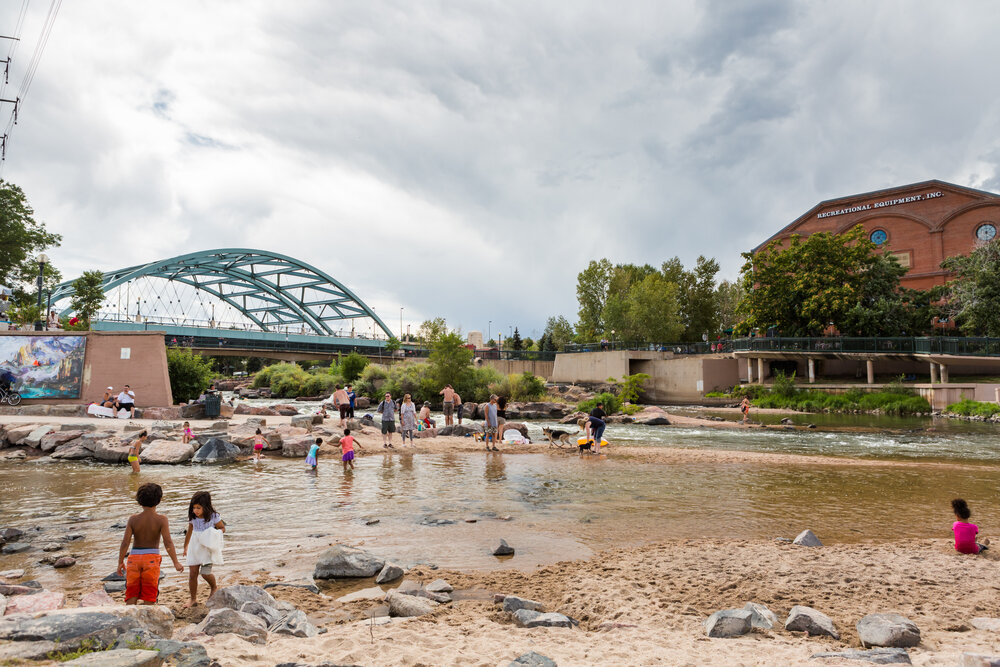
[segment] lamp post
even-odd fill
[[[611,349],[614,350],[615,348],[614,344],[615,338],[615,332],[616,331],[612,330],[610,331],[611,335]]]
[[[403,339],[403,332],[402,319],[404,307],[400,307],[400,341],[404,340]]]
[[[489,320],[488,325],[488,332],[487,341],[492,340],[491,331],[491,326],[492,322],[493,321]]]
[[[45,265],[50,262],[47,255],[43,253],[38,256],[39,272],[37,279],[37,291],[38,289],[37,302],[38,316],[34,324],[35,331],[43,331],[42,308],[42,297],[43,275]]]

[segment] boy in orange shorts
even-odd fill
[[[177,572],[183,572],[184,568],[178,560],[166,517],[157,513],[156,509],[162,498],[162,488],[156,483],[146,483],[139,487],[136,496],[137,502],[143,507],[143,511],[130,517],[127,524],[119,555],[118,573],[126,575],[126,605],[135,605],[139,600],[146,604],[153,604],[157,603],[161,557],[159,551],[159,545],[161,537]],[[129,544],[135,541],[129,554]],[[128,552],[128,561],[126,566],[126,556]]]

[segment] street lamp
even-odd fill
[[[403,339],[403,332],[402,319],[404,307],[400,307],[400,341],[404,340]]]
[[[489,320],[488,325],[488,332],[487,341],[492,340],[491,331],[491,326],[492,322],[493,321]]]
[[[38,288],[37,302],[38,316],[34,324],[35,331],[43,331],[42,310],[42,297],[43,275],[45,265],[50,262],[47,255],[43,253],[38,256],[39,272],[37,279],[37,290]]]

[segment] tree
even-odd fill
[[[577,325],[577,333],[582,337],[593,340],[603,331],[602,324],[602,317],[613,267],[610,261],[605,258],[598,261],[592,260],[584,270],[578,274],[577,287],[577,296],[579,307],[579,321]]]
[[[212,364],[210,360],[195,354],[188,348],[167,348],[168,371],[172,394],[175,402],[184,403],[199,396],[209,385],[213,377]]]
[[[625,340],[645,342],[674,342],[683,333],[684,327],[679,319],[678,286],[674,283],[668,281],[658,273],[653,273],[631,287],[625,301],[625,320],[621,335]]]
[[[564,350],[566,346],[573,340],[573,328],[564,316],[554,316],[548,318],[545,330],[543,335],[547,337],[547,346],[550,351],[555,351]]]
[[[34,212],[21,188],[8,182],[0,180],[0,284],[18,288],[33,284],[38,272],[37,254],[48,248],[58,246],[62,239],[61,235],[48,232],[43,224],[34,219]],[[58,280],[58,272],[46,264],[46,274],[50,274]]]
[[[71,302],[71,307],[79,319],[83,321],[88,327],[93,317],[97,312],[105,298],[104,293],[101,287],[103,280],[103,275],[102,271],[85,271],[73,284],[74,292]]]
[[[352,383],[358,379],[369,362],[368,358],[356,352],[352,352],[343,358],[338,366],[340,372],[345,382]]]
[[[442,387],[447,384],[455,386],[461,385],[467,380],[472,367],[473,352],[465,346],[465,342],[458,333],[451,332],[443,335],[434,343],[428,361],[431,366],[431,373],[434,380]]]
[[[738,310],[744,296],[743,289],[739,282],[731,282],[724,280],[717,286],[715,299],[718,318],[718,327],[715,335],[731,333],[739,322]]]
[[[1000,244],[990,241],[977,247],[970,255],[950,257],[942,263],[942,267],[955,273],[955,279],[949,282],[947,288],[947,310],[954,318],[960,329],[968,335],[1000,336]]]
[[[523,342],[520,335],[517,327],[515,327],[513,334],[511,338],[510,345],[511,349],[517,351],[521,350],[523,347]]]
[[[906,272],[896,259],[870,241],[861,225],[839,235],[822,232],[804,238],[793,234],[786,247],[781,240],[773,241],[757,254],[743,253],[745,261],[740,278],[745,297],[740,304],[741,322],[738,328],[742,331],[775,327],[784,335],[820,335],[830,324],[840,331],[850,331],[859,335],[868,335],[861,313],[872,308],[881,299],[899,299],[899,278]]]
[[[438,317],[423,322],[420,326],[417,332],[418,340],[425,346],[429,348],[443,335],[448,332],[445,318]]]
[[[396,337],[392,336],[386,341],[385,349],[390,355],[393,354],[401,348],[401,343]]]
[[[533,350],[538,349],[534,346],[536,345],[536,341],[529,337],[525,337],[523,341],[523,350]]]

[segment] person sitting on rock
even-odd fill
[[[115,400],[114,409],[116,413],[121,410],[129,411],[130,415],[130,418],[134,418],[135,406],[135,394],[127,384],[123,387],[123,391],[119,393]]]
[[[422,407],[418,416],[418,420],[423,430],[428,430],[433,431],[432,436],[436,436],[436,421],[430,418],[431,411],[429,402],[425,402]]]

